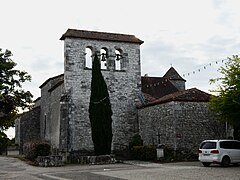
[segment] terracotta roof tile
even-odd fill
[[[184,80],[172,66],[166,73],[163,77],[167,78],[171,80],[181,80],[186,81],[185,78]]]
[[[193,102],[209,102],[211,95],[207,93],[202,91],[195,88],[191,88],[193,89],[183,90],[185,91],[180,91],[170,94],[167,95],[154,101],[149,103],[142,106],[140,107],[144,107],[151,106],[168,102],[172,101],[176,101]]]
[[[144,99],[145,97],[145,102],[147,103],[152,102],[156,100],[157,99],[152,96],[146,93],[143,93]]]
[[[173,93],[178,91],[178,90],[167,78],[157,77],[141,77],[142,88],[142,92],[150,95],[157,99],[162,97],[168,94]]]
[[[114,33],[101,32],[93,31],[80,30],[72,29],[68,29],[62,36],[60,39],[60,40],[64,40],[66,37],[75,38],[92,39],[98,40],[122,42],[127,42],[141,44],[145,41],[143,41],[137,38],[133,35],[120,34]]]

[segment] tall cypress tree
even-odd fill
[[[109,154],[111,153],[112,133],[112,117],[111,119],[112,113],[111,106],[108,92],[106,83],[102,75],[100,66],[100,62],[97,55],[95,54],[92,67],[92,71],[91,92],[89,110],[89,116],[91,124],[92,134],[92,138],[94,145],[94,150],[96,155],[104,155]]]

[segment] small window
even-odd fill
[[[223,142],[220,142],[220,148],[226,149],[230,149],[230,145],[229,142],[225,141],[221,141]]]
[[[220,147],[224,149],[240,149],[240,142],[234,141],[223,141],[221,142],[220,143]]]
[[[101,69],[107,69],[107,62],[108,54],[107,49],[103,48],[100,50],[100,57],[101,65]]]
[[[240,142],[234,141],[234,149],[240,149]]]
[[[44,117],[44,137],[46,135],[47,121],[47,114],[45,114]]]
[[[116,54],[115,61],[115,70],[122,70],[122,55],[120,50],[115,50],[115,56]]]
[[[88,68],[92,68],[92,52],[91,48],[87,47],[85,50],[85,67]]]

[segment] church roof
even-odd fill
[[[60,40],[64,40],[66,37],[75,38],[91,39],[107,41],[122,42],[127,42],[132,43],[141,44],[145,41],[143,41],[137,38],[133,35],[120,34],[114,33],[101,32],[93,31],[80,30],[72,29],[68,29],[62,36],[60,39]]]
[[[166,73],[163,77],[167,78],[171,80],[181,80],[186,81],[185,78],[184,80],[172,66]]]
[[[64,83],[64,80],[59,80],[58,82],[51,87],[48,91],[48,92],[52,92],[53,91],[58,87]]]
[[[145,77],[141,77],[142,88],[142,92],[150,95],[157,99],[162,97],[168,94],[174,93],[175,92],[179,90],[166,78],[160,77],[153,77],[143,76]]]
[[[64,74],[60,74],[60,75],[55,76],[48,79],[41,85],[38,87],[40,88],[44,87],[47,83],[51,81],[59,78],[63,78]],[[57,81],[57,83],[58,83],[58,82]]]
[[[143,93],[144,98],[146,103],[155,101],[157,99],[152,96],[146,93]]]
[[[42,99],[40,98],[42,97],[39,97],[33,101],[34,103]]]
[[[141,107],[153,106],[158,104],[162,104],[167,102],[176,101],[193,102],[209,102],[211,95],[207,93],[195,88],[191,88],[191,89],[180,91],[175,92],[171,94],[169,94],[152,102],[149,103],[142,106]]]

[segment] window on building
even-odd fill
[[[116,49],[115,52],[116,57],[115,58],[115,70],[122,70],[122,53],[120,49]]]
[[[100,51],[100,57],[101,65],[101,69],[107,69],[107,63],[108,53],[106,48],[102,48]]]
[[[85,67],[88,68],[92,68],[92,51],[90,47],[87,47],[85,50]]]
[[[45,114],[44,117],[44,137],[46,135],[47,121],[47,114]]]

